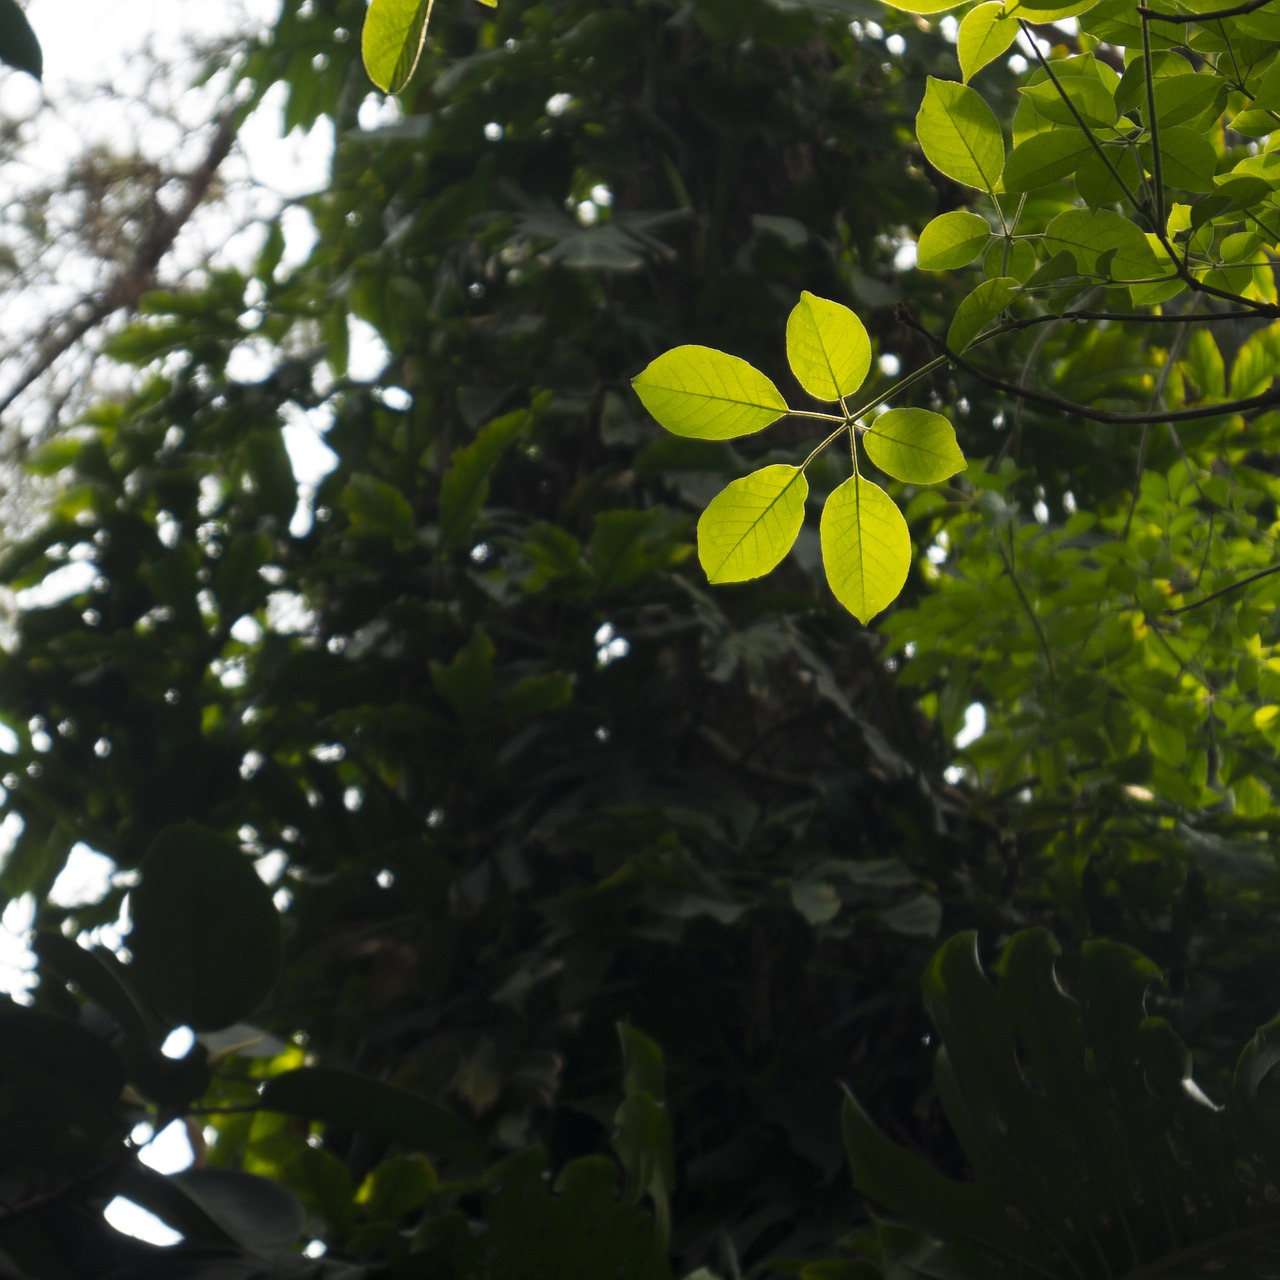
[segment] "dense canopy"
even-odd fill
[[[296,267],[275,224],[248,267],[198,271],[141,294],[103,350],[129,377],[19,458],[50,495],[0,561],[14,605],[0,662],[0,719],[15,735],[2,781],[13,846],[0,861],[0,898],[35,903],[33,989],[0,1007],[0,1275],[14,1280],[305,1277],[330,1280],[687,1280],[1272,1275],[1280,1248],[1276,929],[1280,703],[1277,434],[1279,430],[1280,21],[1270,0],[1213,10],[1190,1],[886,6],[877,0],[498,0],[285,0],[276,28],[238,52],[225,137],[279,85],[288,129],[333,122],[332,180],[305,203],[318,239]],[[102,900],[70,906],[49,891],[83,845],[117,868]],[[302,422],[322,434],[334,466],[316,486],[299,486],[282,431]],[[183,1238],[166,1248],[121,1235],[102,1216],[119,1196],[150,1210]],[[13,0],[0,0],[0,59],[38,74],[38,46]],[[164,1174],[147,1163],[152,1134],[184,1125],[194,1163]],[[82,590],[23,597],[72,561],[93,566]],[[376,377],[353,373],[352,341],[386,354]],[[247,347],[270,372],[243,376]]]

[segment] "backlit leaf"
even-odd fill
[[[667,430],[679,436],[718,440],[751,434],[771,424],[787,412],[787,404],[772,382],[745,360],[703,346],[687,345],[673,349],[656,358],[631,383],[650,414]]]
[[[434,0],[371,0],[362,34],[362,53],[366,71],[372,81],[387,94],[398,93],[408,83],[417,67],[425,41],[428,23]]]
[[[1016,18],[1008,14],[1002,0],[988,0],[969,11],[960,23],[957,39],[957,51],[963,77],[966,82],[979,70],[1004,53],[1014,41],[1019,29]]]
[[[907,483],[928,484],[944,480],[964,469],[967,464],[957,444],[954,430],[950,422],[940,414],[916,408],[890,410],[878,417],[863,438],[864,447],[871,460],[888,475]]]
[[[698,522],[698,556],[710,582],[717,583],[741,581],[767,574],[783,559],[795,541],[803,521],[808,485],[803,473],[795,466],[771,465],[731,483],[711,501]]]
[[[864,380],[870,366],[871,345],[863,324],[853,312],[839,304],[803,291],[800,300],[789,316],[786,333],[788,361],[793,372],[805,391],[819,400],[835,401],[856,391]]]
[[[840,603],[864,624],[896,599],[906,581],[911,556],[909,531],[902,514],[882,488],[856,474],[832,492],[823,508],[820,530],[823,562],[830,587]]]
[[[958,182],[990,192],[995,190],[1000,180],[1005,158],[1004,141],[993,110],[976,91],[962,84],[930,77],[917,121],[917,137],[927,159],[942,173]]]
[[[1027,192],[1056,181],[1073,173],[1081,162],[1095,152],[1088,138],[1079,129],[1061,129],[1036,134],[1015,147],[1009,156],[1004,171],[1004,187],[1011,193]]]
[[[917,267],[926,270],[946,270],[966,266],[981,254],[990,241],[992,233],[989,224],[979,215],[963,210],[953,210],[935,217],[923,229],[917,245]]]

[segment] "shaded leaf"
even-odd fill
[[[191,823],[165,828],[154,840],[141,865],[141,882],[129,895],[132,929],[128,943],[134,959],[129,971],[144,995],[173,1023],[211,1031],[246,1018],[273,986],[281,963],[281,923],[268,888],[234,842],[206,828]]]

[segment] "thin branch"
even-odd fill
[[[1254,583],[1280,572],[1280,565],[1275,565],[1249,575],[1213,592],[1190,604],[1165,610],[1165,615],[1172,616],[1182,614],[1198,608]]]
[[[1057,686],[1054,660],[1044,631],[1031,603],[1018,579],[1014,557],[1015,544],[1012,523],[1008,528],[1010,548],[1006,554],[997,533],[993,541],[1004,564],[1014,589],[1032,625],[1046,660],[1050,695],[1055,708],[1057,703]]]
[[[1245,0],[1245,2],[1230,7],[1201,13],[1179,14],[1154,10],[1140,4],[1137,8],[1138,16],[1145,20],[1152,20],[1180,24],[1203,24],[1211,21],[1249,14],[1266,6],[1272,0]]]
[[[185,180],[182,201],[172,213],[157,220],[142,241],[132,259],[103,293],[79,319],[70,322],[49,337],[15,384],[0,400],[0,419],[16,401],[78,342],[117,311],[135,306],[142,294],[153,286],[156,271],[183,229],[204,201],[221,165],[231,151],[238,131],[237,112],[229,107],[220,118],[204,160]]]
[[[1280,385],[1252,397],[1193,408],[1158,412],[1116,412],[1078,403],[1045,393],[1028,389],[989,373],[957,353],[907,313],[903,313],[903,321],[926,339],[955,366],[993,388],[1051,409],[1103,423],[1122,425],[1142,425],[1147,423],[1201,420],[1280,406]]]

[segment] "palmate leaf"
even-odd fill
[[[844,1131],[857,1185],[869,1197],[911,1223],[911,1229],[887,1228],[881,1241],[898,1277],[978,1274],[993,1277],[1155,1277],[1182,1280],[1216,1274],[1236,1280],[1273,1275],[1280,1252],[1280,1204],[1272,1190],[1280,1178],[1280,1137],[1261,1100],[1279,1063],[1277,1021],[1262,1029],[1240,1059],[1229,1107],[1215,1106],[1190,1080],[1190,1056],[1164,1019],[1146,1016],[1145,995],[1160,971],[1137,951],[1109,942],[1085,943],[1070,992],[1064,988],[1057,944],[1044,929],[1014,935],[995,969],[995,986],[981,971],[973,934],[953,936],[936,954],[924,978],[925,1002],[942,1038],[934,1069],[938,1096],[973,1169],[974,1181],[955,1182],[883,1136],[851,1097],[844,1108]]]

